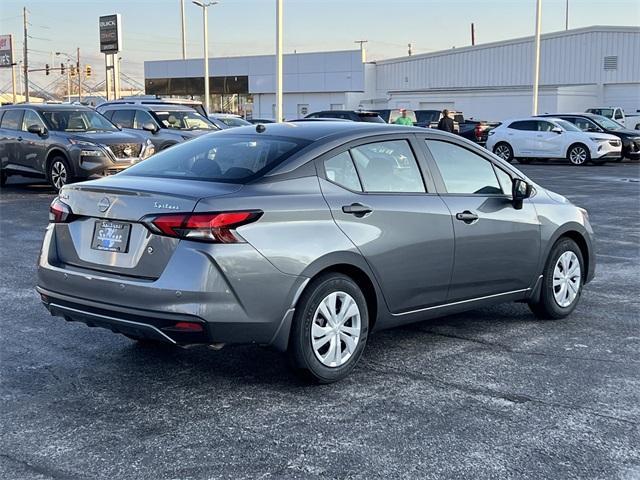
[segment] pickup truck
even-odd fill
[[[595,107],[589,108],[584,112],[603,116],[613,120],[624,126],[628,129],[640,130],[640,113],[629,114],[625,113],[621,107],[609,106],[611,107]],[[640,110],[635,111],[640,112]]]

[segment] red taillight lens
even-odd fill
[[[73,213],[70,207],[59,199],[57,196],[52,202],[50,206],[49,213],[49,221],[52,223],[67,223],[71,221],[73,217]]]
[[[205,213],[189,214],[170,214],[153,217],[144,222],[147,227],[155,233],[185,239],[217,243],[237,243],[243,241],[233,229],[255,221],[262,215],[262,211],[243,211],[241,212]]]
[[[483,129],[480,124],[479,124],[475,126],[475,132],[474,132],[477,139],[480,139],[482,135]]]

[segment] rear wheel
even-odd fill
[[[567,158],[571,164],[578,166],[584,165],[588,163],[591,159],[590,153],[589,149],[585,146],[581,144],[577,144],[570,147],[567,153]]]
[[[65,185],[73,182],[74,179],[68,162],[63,156],[55,156],[49,163],[48,171],[47,172],[49,181],[56,190],[60,190]]]
[[[302,295],[296,308],[290,339],[288,354],[293,368],[302,376],[320,383],[329,383],[337,381],[347,376],[357,363],[366,345],[369,320],[365,297],[356,283],[349,277],[335,272],[320,277],[312,282]]]
[[[513,150],[511,146],[505,142],[501,142],[494,146],[493,153],[502,159],[510,163],[513,161]]]
[[[558,241],[552,249],[546,263],[543,275],[540,297],[537,301],[528,303],[532,311],[539,319],[559,319],[568,316],[576,307],[581,294],[583,283],[584,262],[581,251],[576,243],[567,237]]]

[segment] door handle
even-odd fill
[[[478,215],[467,210],[464,211],[456,214],[456,219],[464,222],[468,224],[470,224],[474,222],[479,219]]]
[[[373,211],[371,207],[358,203],[352,203],[354,204],[343,206],[341,210],[345,213],[354,215],[357,217],[362,217],[367,214]]]

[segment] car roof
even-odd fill
[[[564,116],[576,116],[580,117],[593,118],[602,117],[601,115],[585,112],[578,112],[574,113],[566,113],[546,114],[542,114],[538,116],[547,118],[552,117],[556,117],[560,118]]]
[[[138,109],[156,112],[161,111],[195,111],[190,105],[184,105],[164,103],[143,104],[134,102],[124,103],[126,102],[121,102],[113,103],[109,102],[98,106],[99,109],[103,109],[107,108],[112,109],[120,109],[124,110],[133,108]]]
[[[290,122],[263,124],[239,127],[225,130],[216,133],[216,135],[252,135],[261,134],[272,136],[288,137],[311,141],[316,141],[326,137],[342,134],[351,135],[358,133],[363,135],[397,133],[426,133],[424,128],[393,125],[382,123],[354,122],[328,121],[321,122]]]
[[[240,115],[227,113],[211,113],[210,112],[209,117],[220,118],[242,118]]]
[[[27,108],[32,109],[37,111],[50,110],[75,111],[79,110],[88,111],[95,111],[90,107],[82,105],[62,104],[31,103],[19,103],[21,104],[6,105],[1,107],[2,110],[9,109],[22,109]]]

